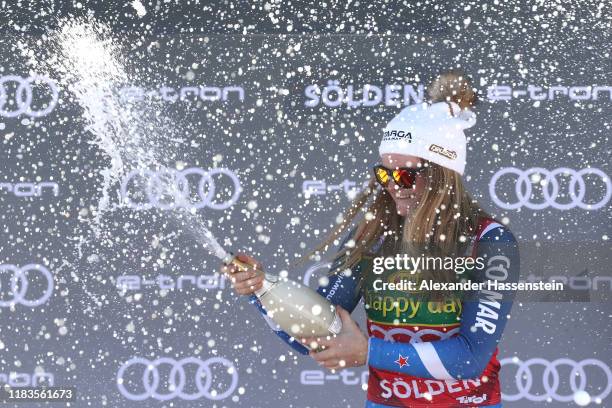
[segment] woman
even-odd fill
[[[475,125],[475,114],[469,109],[477,100],[468,83],[460,74],[452,72],[440,76],[428,87],[429,103],[405,107],[385,128],[379,150],[381,163],[375,167],[369,188],[358,197],[347,212],[343,222],[317,250],[326,249],[349,225],[356,224],[341,243],[332,265],[328,284],[319,288],[319,293],[336,305],[343,324],[342,332],[335,337],[299,339],[312,350],[308,353],[322,366],[334,370],[367,364],[369,368],[367,407],[501,407],[497,348],[511,307],[513,293],[489,289],[486,285],[471,292],[436,290],[393,290],[381,284],[413,281],[418,289],[423,281],[436,283],[504,281],[518,281],[519,261],[517,245],[510,231],[483,211],[467,193],[461,177],[464,173],[467,140],[462,130]],[[378,256],[393,257],[397,254],[439,260],[437,264],[423,263],[413,268],[375,268]],[[261,287],[263,278],[252,271],[238,272],[230,266],[234,288],[239,294],[249,294]],[[366,309],[368,336],[363,333],[349,315],[363,297]],[[281,337],[300,352],[304,347],[282,331]],[[467,259],[479,261],[468,272],[462,266]],[[241,254],[241,260],[260,265],[251,257]],[[451,259],[451,267],[441,265]]]

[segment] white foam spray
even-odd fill
[[[132,171],[143,171],[155,169],[157,173],[173,174],[173,170],[164,163],[177,143],[183,142],[161,119],[161,103],[151,100],[144,106],[121,98],[120,89],[139,82],[135,75],[130,75],[121,49],[107,26],[92,20],[80,19],[60,21],[60,29],[50,34],[48,42],[52,52],[49,56],[34,61],[37,70],[59,78],[61,85],[67,89],[82,109],[82,117],[91,136],[91,141],[109,160],[109,166],[100,170],[103,180],[95,214],[90,223],[95,236],[99,237],[104,216],[107,212],[126,208],[120,196],[113,198],[112,192],[117,190],[122,178]],[[199,217],[185,209],[189,205],[177,205],[175,211],[165,212],[188,231],[206,248],[220,259],[228,255]],[[160,194],[178,202],[185,202],[190,199],[179,188],[173,177],[160,177],[155,180],[162,185],[155,188],[164,190]]]

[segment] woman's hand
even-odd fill
[[[255,265],[255,267],[243,270],[233,264],[227,265],[222,265],[220,271],[228,275],[236,292],[242,295],[249,295],[262,287],[264,278],[264,274],[262,272],[262,264],[253,258],[243,253],[238,253],[236,256],[237,259],[250,265]],[[260,272],[256,271],[257,268]]]
[[[342,329],[340,333],[333,337],[321,338],[311,337],[302,339],[303,343],[314,349],[324,347],[325,349],[321,351],[310,351],[310,355],[321,365],[331,370],[342,369],[342,368],[360,366],[366,364],[366,360],[368,348],[368,339],[357,325],[348,312],[339,306],[335,306],[342,321]]]

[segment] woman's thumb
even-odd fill
[[[351,319],[350,313],[340,306],[336,306],[337,313],[338,313],[340,317],[343,324],[344,325],[348,324],[353,322],[352,317]]]

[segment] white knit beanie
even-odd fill
[[[468,109],[461,109],[457,103],[451,102],[426,103],[411,105],[405,108],[386,125],[379,149],[379,155],[392,153],[416,156],[452,170],[463,176],[466,162],[466,147],[467,141],[463,130],[472,127],[476,122],[476,114]]]

